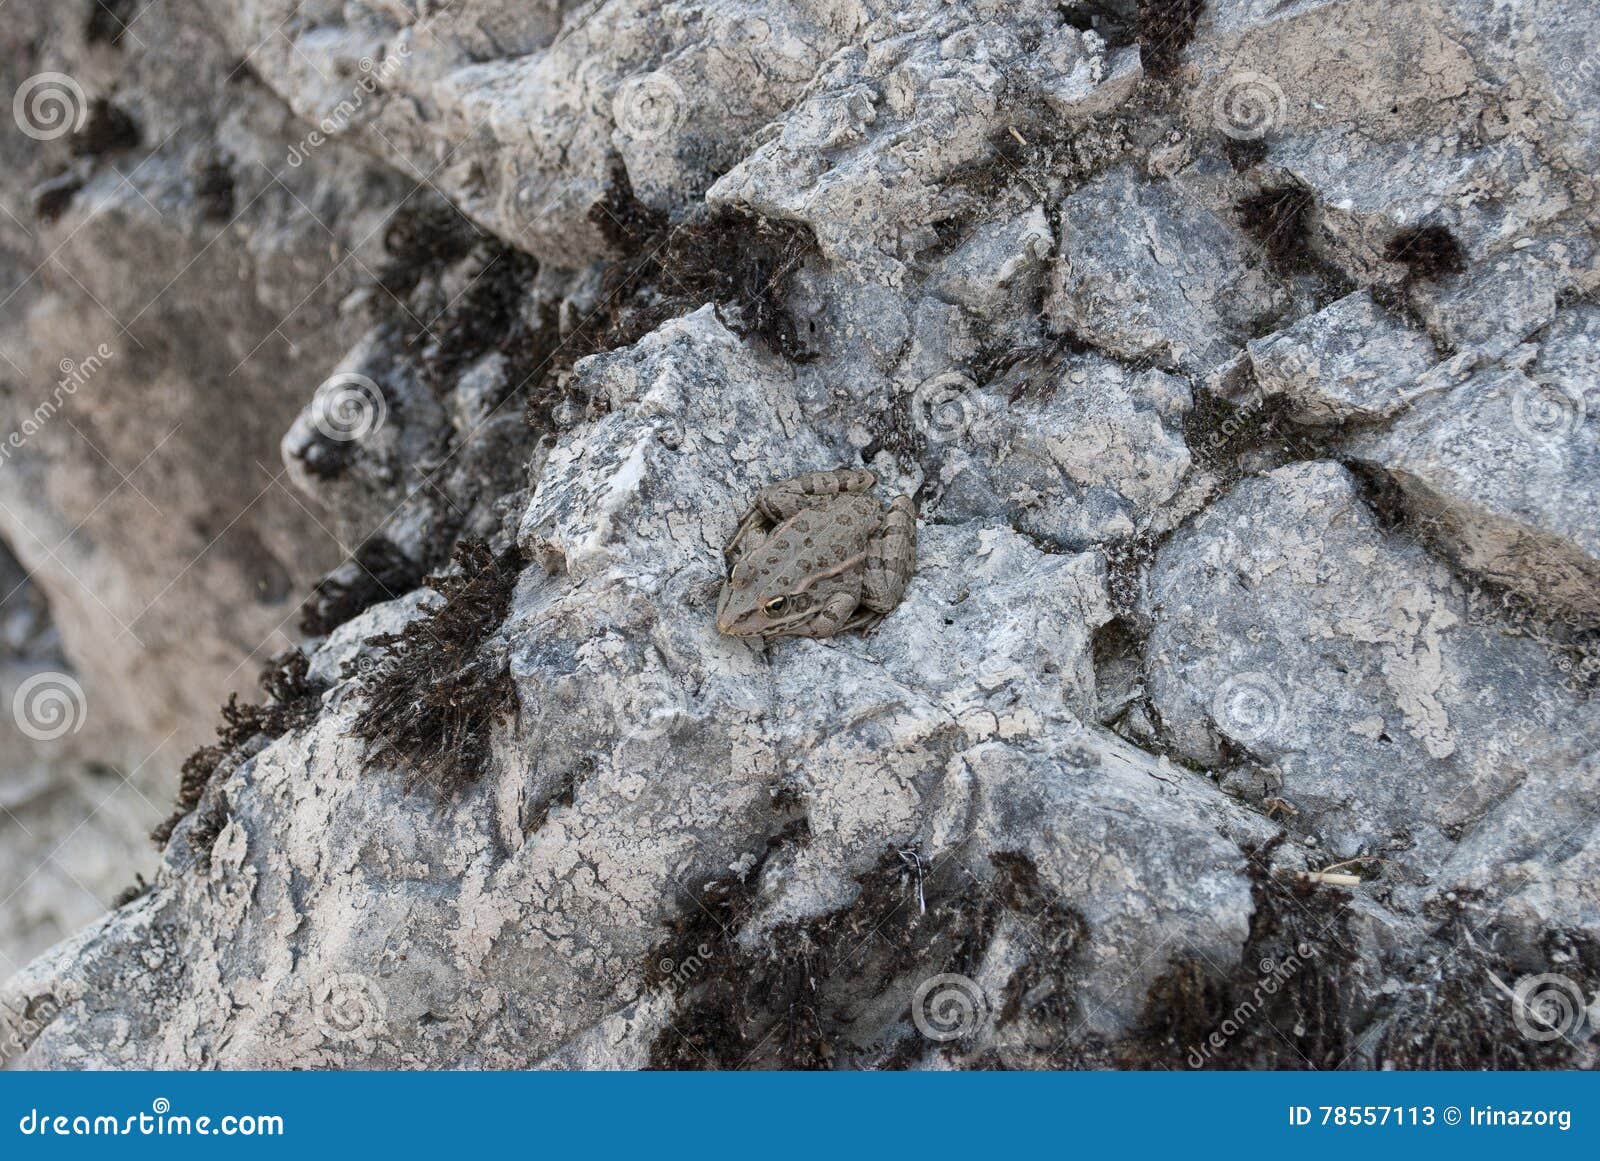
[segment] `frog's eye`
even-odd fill
[[[770,599],[763,604],[763,611],[770,616],[781,616],[789,607],[789,596],[779,596]]]

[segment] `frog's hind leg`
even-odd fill
[[[742,543],[757,530],[762,523],[776,524],[813,505],[816,498],[824,498],[845,493],[866,493],[876,484],[876,476],[866,469],[841,468],[836,470],[807,472],[766,486],[759,490],[724,549],[725,558],[730,560]]]
[[[891,503],[880,530],[869,543],[863,572],[860,608],[850,627],[869,629],[900,603],[914,571],[916,556],[916,530],[917,514],[910,498],[902,495]]]

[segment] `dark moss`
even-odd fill
[[[69,170],[49,178],[35,186],[31,192],[34,214],[39,221],[47,223],[57,220],[71,205],[77,193],[82,189],[84,182],[81,175]]]
[[[1309,242],[1309,217],[1315,201],[1311,191],[1297,182],[1261,190],[1238,200],[1235,209],[1240,225],[1262,245],[1272,266],[1283,273],[1293,273],[1315,265]]]
[[[309,678],[309,661],[299,649],[292,648],[270,660],[257,679],[268,700],[258,704],[241,704],[236,693],[221,710],[223,721],[217,728],[218,742],[198,749],[187,758],[180,771],[180,787],[172,815],[156,827],[151,838],[164,847],[178,824],[191,814],[201,802],[219,764],[235,750],[260,735],[272,740],[309,723],[316,715],[326,686]],[[202,837],[213,841],[222,824],[213,818],[201,829]],[[196,850],[209,850],[209,842],[192,842]]]
[[[380,663],[363,682],[366,703],[355,724],[355,733],[366,741],[370,755],[390,750],[421,779],[448,793],[476,779],[488,762],[491,729],[514,706],[515,696],[506,655],[489,641],[505,617],[522,565],[515,547],[496,553],[482,540],[468,539],[456,545],[450,570],[429,576],[424,583],[442,596],[444,600],[398,633],[375,638],[370,643],[383,655]]]
[[[433,272],[462,259],[485,239],[481,232],[453,206],[439,198],[418,196],[402,205],[391,218],[384,235],[385,258],[377,273],[378,282],[393,295],[402,298],[411,292],[426,273]]]
[[[1435,898],[1425,912],[1440,924],[1432,934],[1443,951],[1414,967],[1408,985],[1399,993],[1375,1052],[1375,1068],[1445,1070],[1576,1068],[1582,1058],[1574,1044],[1563,1036],[1541,1042],[1521,1034],[1516,1026],[1512,994],[1525,973],[1497,948],[1492,911],[1477,893],[1464,890]],[[1600,980],[1600,958],[1571,954],[1577,945],[1564,932],[1549,932],[1542,964],[1561,963],[1564,974],[1584,998],[1592,995]]]
[[[1192,39],[1200,17],[1205,7],[1205,0],[1139,0],[1136,19],[1137,35],[1145,68],[1155,76],[1169,72],[1178,64],[1182,51]]]
[[[235,187],[233,174],[226,158],[216,155],[205,158],[196,169],[192,183],[193,195],[202,219],[209,222],[228,222],[233,218],[235,206]]]
[[[1004,851],[990,858],[997,872],[993,888],[1005,909],[1020,920],[1018,928],[1027,956],[1003,986],[997,1024],[1002,1028],[1027,1020],[1043,1026],[1052,1040],[1057,1040],[1071,1028],[1076,1013],[1070,995],[1077,954],[1087,937],[1087,928],[1080,914],[1062,905],[1039,881],[1037,868],[1025,854]]]
[[[1344,465],[1357,482],[1362,498],[1383,530],[1390,533],[1402,530],[1408,522],[1407,508],[1402,490],[1392,477],[1368,464],[1351,461]]]
[[[1184,416],[1184,436],[1196,466],[1216,473],[1225,485],[1242,477],[1247,456],[1253,457],[1257,465],[1274,467],[1297,461],[1330,458],[1340,435],[1336,428],[1311,428],[1295,423],[1289,416],[1290,403],[1282,397],[1273,397],[1237,405],[1203,390],[1195,391],[1193,408]]]
[[[375,534],[360,545],[349,563],[318,581],[301,611],[300,629],[309,636],[325,635],[374,605],[400,596],[417,587],[422,581],[422,568],[385,537]]]
[[[90,44],[103,44],[119,48],[128,27],[134,19],[139,0],[89,0],[84,29],[84,40]]]
[[[1027,958],[1003,988],[1001,1019],[1006,1023],[1043,1024],[1057,1034],[1069,1024],[1068,976],[1084,931],[1081,919],[1055,902],[1041,887],[1031,861],[1019,854],[994,855],[992,882],[979,883],[953,859],[933,868],[912,852],[891,850],[859,882],[859,896],[853,905],[808,922],[783,924],[762,938],[759,952],[745,952],[737,943],[758,874],[739,884],[713,884],[701,891],[671,939],[652,954],[645,973],[655,987],[673,979],[685,988],[686,1000],[652,1047],[651,1067],[677,1069],[907,1067],[933,1042],[911,1039],[909,1008],[903,1016],[905,1036],[871,1048],[860,1044],[855,1005],[914,982],[934,971],[974,976],[1003,918],[1013,915]]]
[[[1224,967],[1197,956],[1177,957],[1149,988],[1139,1029],[1121,1048],[1122,1066],[1139,1068],[1234,1068],[1323,1069],[1344,1067],[1355,1044],[1350,1019],[1350,969],[1356,960],[1349,928],[1351,893],[1276,873],[1270,861],[1283,836],[1258,848],[1244,848],[1254,907],[1245,947],[1236,964]]]
[[[560,366],[568,366],[579,357],[633,343],[663,322],[707,303],[715,303],[725,322],[743,337],[756,337],[772,349],[798,361],[810,358],[784,305],[795,270],[817,247],[809,227],[732,209],[697,209],[676,223],[636,199],[624,167],[615,163],[605,195],[591,208],[589,217],[616,252],[603,277],[597,306],[562,339]]]
[[[135,873],[135,882],[122,890],[111,902],[110,906],[111,910],[118,910],[142,897],[151,890],[151,885],[147,882],[142,874]]]
[[[1409,278],[1417,280],[1434,280],[1463,272],[1465,265],[1464,254],[1458,241],[1448,229],[1440,225],[1424,225],[1400,231],[1390,241],[1386,249],[1386,256],[1389,261],[1404,265],[1407,269]]]
[[[514,389],[528,376],[537,372],[537,367],[517,365],[526,362],[529,324],[521,316],[527,290],[539,270],[534,258],[505,246],[490,243],[476,248],[476,270],[469,269],[470,283],[428,326],[432,336],[423,350],[421,364],[424,380],[440,396],[452,390],[465,367],[484,354],[495,350],[521,356],[510,360],[507,389]],[[544,335],[543,327],[533,326],[536,336]]]
[[[1234,172],[1245,172],[1264,161],[1268,154],[1268,143],[1262,138],[1236,138],[1228,137],[1223,144],[1224,155]]]
[[[105,97],[97,97],[91,100],[85,114],[83,125],[69,139],[69,147],[73,155],[83,157],[97,156],[137,148],[141,143],[142,135],[137,123],[131,115]]]

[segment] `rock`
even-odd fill
[[[1592,369],[1600,358],[1600,312],[1589,306],[1576,308],[1550,329],[1526,368],[1485,366],[1454,389],[1419,402],[1387,431],[1356,441],[1353,455],[1381,470],[1399,485],[1412,518],[1439,538],[1463,566],[1496,583],[1563,610],[1583,624],[1593,624],[1600,613],[1600,532],[1591,516],[1600,502],[1600,417],[1591,410],[1595,383]]]
[[[1013,368],[1014,389],[1003,380],[995,390],[979,392],[957,378],[933,379],[920,387],[914,403],[919,421],[931,439],[947,441],[952,448],[939,469],[941,519],[1003,511],[1022,530],[1060,548],[1076,550],[1153,531],[1166,531],[1186,510],[1179,496],[1191,494],[1190,459],[1181,428],[1192,401],[1183,380],[1155,369],[1136,372],[1096,355],[1073,357],[1053,369]],[[1036,390],[1043,400],[1028,397]]]
[[[1188,370],[1206,370],[1225,361],[1261,319],[1274,317],[1284,304],[1271,280],[1258,268],[1241,235],[1167,184],[1147,182],[1130,169],[1122,169],[1082,187],[1061,204],[1061,251],[1045,310],[1056,332],[1070,332],[1120,358],[1149,360]]]
[[[1291,403],[1290,415],[1296,422],[1314,424],[1369,422],[1387,418],[1403,408],[1417,390],[1417,379],[1437,360],[1432,342],[1375,304],[1367,291],[1358,291],[1285,330],[1248,344],[1249,359],[1261,392],[1267,396],[1285,396]]]
[[[137,40],[113,44],[71,4],[7,10],[20,51],[0,60],[9,92],[41,73],[68,73],[91,105],[86,133],[0,135],[0,270],[13,300],[0,327],[0,532],[24,568],[24,601],[1,609],[0,695],[45,670],[83,684],[83,730],[49,741],[0,733],[0,799],[22,827],[1,827],[0,946],[0,1037],[34,1067],[1582,1067],[1596,1062],[1588,1023],[1553,1043],[1522,1037],[1504,990],[1552,973],[1592,995],[1597,931],[1591,414],[1596,370],[1595,102],[1569,46],[1593,40],[1591,5],[1216,0],[1167,45],[1153,42],[1149,5],[915,0],[901,7],[616,0],[590,5],[208,2],[142,9]],[[753,643],[715,634],[724,540],[756,490],[781,475],[862,465],[920,510],[918,566],[903,603],[869,635]],[[153,873],[134,848],[219,699],[235,689],[266,705],[230,707],[218,745],[188,765],[179,819]],[[58,416],[36,410],[95,355]],[[151,889],[105,913],[135,872]]]
[[[862,903],[860,884],[890,851],[910,851],[929,876],[971,865],[982,882],[997,858],[1026,859],[1051,905],[1080,915],[1094,941],[1072,1000],[1095,1032],[1126,1031],[1170,941],[1224,959],[1236,953],[1248,926],[1251,893],[1238,865],[1238,844],[1267,830],[1209,784],[1076,723],[1096,703],[1090,632],[1110,617],[1099,558],[1043,554],[1005,526],[932,526],[908,599],[872,638],[780,641],[766,650],[716,635],[711,623],[723,542],[747,496],[770,476],[825,465],[776,368],[753,357],[706,308],[580,370],[609,413],[559,439],[519,533],[531,559],[503,632],[519,709],[496,733],[494,767],[456,799],[408,788],[403,754],[367,762],[350,735],[361,697],[335,691],[322,718],[238,764],[219,787],[230,817],[203,870],[173,864],[189,848],[181,828],[156,891],[21,977],[23,993],[47,979],[63,1005],[27,1058],[60,1065],[95,1058],[123,1063],[509,1065],[577,1051],[636,1002],[656,1006],[644,967],[706,883],[748,880],[751,941],[777,922],[814,922]],[[131,950],[161,939],[189,964],[184,975],[127,974]],[[896,974],[852,982],[840,995],[858,1006],[906,983]],[[909,1032],[894,1004],[864,1036],[889,1045]],[[147,1013],[127,1035],[111,1031],[128,1001]],[[1116,866],[1097,867],[1093,852],[1111,844],[1124,853]],[[234,938],[218,945],[201,933],[226,920]],[[809,822],[805,842],[781,838],[797,816]],[[603,1060],[637,1059],[638,1042],[608,1050]],[[640,1037],[660,1024],[628,1021]]]
[[[1240,752],[1261,766],[1251,793],[1285,798],[1300,812],[1297,821],[1325,837],[1334,858],[1378,853],[1416,872],[1431,871],[1457,837],[1530,774],[1538,749],[1558,739],[1587,712],[1564,687],[1554,659],[1540,643],[1470,620],[1466,598],[1448,570],[1408,539],[1385,533],[1362,502],[1354,478],[1331,463],[1304,463],[1246,480],[1163,547],[1149,576],[1145,611],[1153,625],[1145,651],[1145,678],[1168,739],[1189,759],[1212,765]],[[1513,730],[1526,743],[1507,752],[1500,739]]]

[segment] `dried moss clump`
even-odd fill
[[[258,679],[268,701],[258,704],[241,704],[235,693],[222,708],[223,723],[217,727],[218,742],[196,750],[185,760],[180,773],[180,786],[173,813],[152,831],[153,840],[164,847],[177,826],[198,806],[219,764],[231,753],[260,735],[272,740],[309,723],[316,715],[326,686],[309,678],[309,661],[299,649],[292,648],[270,660]],[[198,851],[208,851],[225,819],[211,818],[191,836],[191,845]]]
[[[1281,272],[1291,273],[1314,264],[1309,244],[1308,224],[1314,198],[1310,190],[1296,183],[1279,187],[1266,189],[1239,199],[1235,207],[1241,226],[1262,245],[1272,266]]]
[[[516,547],[496,554],[482,539],[466,539],[455,547],[452,570],[428,577],[424,583],[445,598],[441,604],[407,625],[403,632],[374,638],[368,643],[383,652],[383,660],[363,682],[367,702],[354,727],[372,754],[391,749],[421,778],[448,793],[475,779],[487,763],[492,725],[515,705],[507,655],[489,641],[505,617],[523,563]]]
[[[391,294],[401,298],[414,290],[424,275],[464,258],[484,237],[470,221],[442,199],[418,198],[399,207],[391,218],[384,235],[385,259],[377,273],[378,282]]]
[[[1201,14],[1205,6],[1205,0],[1139,0],[1137,11],[1137,34],[1145,67],[1155,76],[1176,68],[1182,50],[1192,39]]]
[[[1140,1027],[1120,1052],[1123,1068],[1230,1068],[1327,1069],[1345,1066],[1355,1042],[1349,1021],[1349,987],[1345,972],[1356,962],[1349,926],[1350,892],[1278,876],[1269,863],[1283,836],[1258,848],[1246,848],[1254,908],[1245,947],[1237,964],[1225,970],[1200,957],[1177,958],[1149,988]]]
[[[376,604],[399,597],[417,587],[422,581],[422,568],[385,537],[373,535],[358,548],[350,564],[319,579],[302,609],[299,623],[302,631],[312,637],[325,635]]]
[[[713,883],[699,893],[672,939],[653,952],[645,973],[651,986],[673,986],[685,992],[683,1005],[651,1047],[650,1067],[664,1069],[806,1068],[905,1068],[935,1044],[911,1032],[909,1002],[918,981],[943,972],[975,976],[1003,919],[1013,917],[1028,958],[1002,989],[1000,1024],[1025,1024],[1056,1040],[1071,1026],[1067,979],[1084,930],[1081,919],[1046,895],[1031,861],[1019,854],[995,855],[993,881],[981,884],[953,859],[933,868],[913,853],[891,850],[861,879],[857,903],[814,920],[783,924],[762,938],[759,951],[748,952],[737,944],[759,874],[744,884]],[[871,1015],[887,992],[905,990],[904,1035],[890,1043],[862,1044],[859,1022]],[[960,1041],[944,1044],[945,1051],[961,1052]]]
[[[95,97],[89,104],[82,127],[69,138],[70,151],[74,156],[88,157],[137,148],[141,143],[142,135],[137,123],[127,112],[104,97]]]
[[[1303,460],[1333,458],[1337,430],[1310,428],[1295,423],[1289,414],[1291,405],[1285,397],[1277,396],[1234,404],[1202,389],[1194,393],[1194,404],[1183,420],[1184,438],[1198,467],[1214,472],[1228,485],[1268,462],[1273,466]]]
[[[1445,951],[1419,964],[1399,997],[1375,1052],[1375,1068],[1443,1070],[1516,1070],[1583,1067],[1579,1046],[1587,1033],[1580,1028],[1541,1041],[1519,1031],[1512,994],[1526,973],[1498,950],[1493,925],[1481,912],[1475,925],[1468,914],[1483,902],[1477,892],[1452,892],[1428,910],[1440,923],[1432,934]],[[1555,964],[1581,997],[1591,996],[1600,984],[1600,949],[1585,937],[1555,930],[1546,934],[1539,972]]]
[[[616,303],[602,350],[633,341],[667,319],[708,303],[717,304],[729,326],[743,336],[760,338],[769,348],[795,360],[809,357],[784,306],[795,270],[817,247],[810,228],[802,223],[776,220],[733,208],[697,209],[685,220],[674,222],[636,201],[624,171],[618,167],[606,197],[589,214],[622,256],[608,271],[603,297]]]
[[[1407,266],[1408,278],[1418,280],[1432,280],[1460,273],[1465,267],[1464,254],[1457,239],[1447,228],[1437,225],[1413,227],[1400,232],[1390,240],[1386,252],[1387,260]]]

